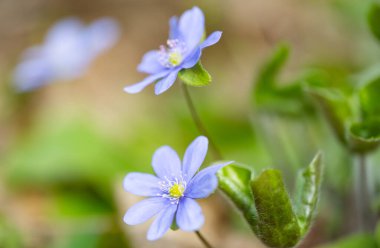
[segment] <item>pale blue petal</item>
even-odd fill
[[[125,92],[133,94],[141,92],[144,88],[153,83],[157,80],[166,76],[168,72],[161,72],[163,73],[154,74],[147,77],[142,81],[138,83],[128,86],[124,87],[124,90]]]
[[[77,18],[70,17],[62,20],[58,22],[51,27],[48,32],[45,39],[45,44],[50,43],[60,43],[61,40],[65,40],[66,35],[67,36],[71,37],[72,36],[79,36],[84,33],[83,32],[85,28],[85,27],[81,21]]]
[[[152,166],[156,174],[156,175],[162,179],[168,178],[177,177],[181,174],[181,163],[180,159],[177,154],[171,147],[167,146],[163,146],[156,150],[156,151],[153,156],[152,162]]]
[[[171,204],[169,200],[165,198],[161,197],[152,197],[143,200],[134,205],[130,208],[128,210],[125,215],[123,219],[126,224],[131,225],[135,225],[140,224],[148,220],[158,213],[163,209],[167,207]]]
[[[72,18],[66,19],[58,23],[52,27],[46,37],[43,47],[44,58],[47,60],[54,70],[55,77],[59,79],[72,79],[82,75],[87,68],[94,56],[90,48],[90,44],[86,38],[86,28],[79,20]]]
[[[155,74],[163,71],[167,69],[159,62],[159,56],[160,58],[159,50],[151,50],[144,55],[140,64],[138,65],[137,70],[141,72],[151,74]]]
[[[171,226],[177,209],[177,205],[173,204],[171,204],[171,205],[161,211],[151,225],[148,231],[147,235],[147,239],[151,241],[156,240],[160,238],[169,230]]]
[[[16,72],[17,76],[17,85],[27,86],[23,90],[33,89],[41,85],[46,84],[59,79],[64,80],[76,78],[82,75],[88,67],[90,63],[98,53],[108,48],[113,45],[118,35],[118,30],[114,21],[108,18],[99,19],[86,27],[79,19],[73,18],[68,18],[58,22],[50,28],[46,36],[43,44],[28,51],[24,58],[23,64],[16,70],[23,71],[24,76]],[[42,70],[41,60],[45,64]],[[20,81],[28,82],[20,84]]]
[[[118,23],[114,19],[110,18],[102,18],[95,21],[88,26],[87,31],[87,37],[89,44],[89,50],[90,48],[94,56],[95,56],[104,51],[112,47],[116,42],[118,40],[120,31]]]
[[[207,153],[208,145],[208,140],[207,138],[203,136],[199,136],[190,144],[185,153],[183,161],[183,174],[186,181],[189,181],[197,171],[200,167],[204,160]]]
[[[124,178],[123,185],[125,190],[133,194],[141,196],[156,196],[161,193],[160,189],[159,188],[159,182],[162,180],[151,174],[139,173],[130,173]]]
[[[174,70],[167,76],[158,82],[157,83],[155,86],[155,94],[158,95],[168,90],[174,83],[177,77],[179,70]]]
[[[180,39],[180,32],[178,26],[178,18],[175,16],[174,16],[170,18],[169,23],[170,28],[169,35],[169,39]]]
[[[202,170],[194,176],[194,177],[190,182],[187,187],[185,194],[186,197],[195,198],[195,199],[200,198],[205,198],[207,197],[215,191],[218,185],[218,180],[216,176],[216,172],[223,167],[233,162],[231,161],[232,162],[228,162],[211,166],[208,167]]]
[[[35,58],[29,58],[20,63],[15,69],[13,74],[13,78],[16,90],[21,92],[30,91],[47,84],[54,80],[54,72],[48,62],[42,58],[39,57]]]
[[[204,223],[204,217],[202,213],[202,210],[198,203],[194,200],[190,198],[183,197],[180,201],[179,203],[177,212],[176,217],[176,222],[180,229],[186,231],[192,231],[199,230],[202,226]]]
[[[202,38],[204,34],[204,28],[205,24],[203,12],[197,7],[193,7],[193,8],[184,12],[179,21],[179,29],[183,38],[188,50],[191,51],[200,43]]]
[[[191,54],[187,57],[185,59],[181,67],[186,69],[191,68],[195,66],[199,60],[201,56],[201,49],[198,47],[197,47],[192,54]]]
[[[202,49],[203,49],[216,43],[220,40],[222,32],[218,31],[217,31],[213,33],[205,40],[205,41],[201,43],[199,47],[195,48],[195,50],[190,54],[186,57],[183,63],[182,68],[186,68],[186,69],[194,67],[198,62],[200,59],[202,53]]]
[[[210,35],[200,44],[200,48],[202,49],[213,45],[217,43],[220,39],[222,35],[222,32],[220,31],[216,31],[214,32]]]

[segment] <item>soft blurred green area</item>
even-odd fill
[[[213,78],[213,82],[205,88],[191,88],[190,92],[205,124],[225,158],[246,164],[257,172],[269,167],[280,169],[284,174],[286,189],[293,189],[297,170],[309,163],[317,151],[322,151],[325,159],[325,169],[319,211],[312,229],[300,247],[310,247],[337,240],[345,240],[328,247],[376,247],[371,234],[350,236],[355,230],[353,195],[353,167],[349,152],[341,145],[315,105],[314,99],[302,89],[306,84],[328,87],[350,94],[370,73],[367,68],[375,65],[376,74],[380,56],[380,47],[368,28],[366,14],[372,1],[345,1],[255,0],[161,1],[135,0],[90,1],[4,0],[0,2],[0,49],[4,51],[0,55],[0,247],[104,248],[117,247],[131,247],[131,238],[125,231],[121,216],[129,206],[123,205],[115,192],[122,190],[122,179],[129,171],[152,172],[150,164],[152,154],[159,146],[170,145],[182,156],[187,145],[199,134],[193,124],[178,84],[162,95],[155,96],[151,87],[136,95],[128,95],[122,91],[122,86],[138,81],[144,76],[134,71],[143,53],[166,41],[168,18],[194,5],[200,6],[205,12],[208,31],[224,30],[223,39],[218,45],[204,52],[202,62]],[[12,70],[24,49],[41,41],[47,29],[57,20],[67,16],[78,16],[89,21],[101,16],[112,16],[120,22],[123,34],[116,47],[96,60],[83,78],[70,82],[58,82],[24,95],[17,94],[10,89]],[[380,152],[370,154],[370,179],[373,207],[380,214]],[[264,85],[263,92],[253,91],[253,83]],[[273,56],[282,61],[273,65],[268,62]],[[248,229],[233,220],[236,230]],[[206,165],[215,159],[209,154]],[[268,91],[264,88],[269,85],[273,87]],[[276,50],[277,44],[283,44]]]

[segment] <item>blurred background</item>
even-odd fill
[[[298,169],[307,165],[319,149],[325,153],[325,175],[319,211],[311,231],[300,247],[312,247],[335,241],[355,232],[353,197],[352,161],[314,107],[295,98],[295,114],[292,109],[267,108],[256,101],[254,89],[260,70],[273,53],[278,43],[285,42],[290,49],[289,58],[277,81],[287,84],[304,80],[304,74],[313,71],[322,72],[333,86],[345,89],[354,75],[380,61],[380,48],[371,35],[366,24],[366,15],[371,1],[320,0],[316,1],[288,0],[206,0],[185,1],[165,0],[18,0],[0,0],[0,237],[0,247],[52,247],[56,248],[129,247],[202,247],[192,233],[170,231],[163,239],[152,243],[145,239],[147,225],[132,227],[122,224],[122,215],[138,199],[122,190],[122,178],[130,171],[152,172],[150,164],[152,155],[159,146],[170,145],[182,156],[187,146],[198,134],[186,105],[178,83],[163,95],[155,96],[151,86],[135,96],[123,92],[123,86],[140,81],[145,76],[137,72],[136,68],[143,54],[167,41],[169,18],[195,5],[201,7],[205,14],[208,34],[216,30],[223,30],[222,41],[204,52],[202,62],[213,77],[212,85],[202,88],[191,88],[191,94],[205,124],[225,158],[245,163],[258,173],[264,168],[271,167],[282,169],[290,193]],[[81,76],[68,80],[58,80],[29,92],[18,92],[14,86],[13,72],[27,48],[44,43],[44,37],[55,23],[66,17],[77,17],[87,25],[99,18],[112,17],[119,25],[119,38],[115,45],[95,58]],[[209,199],[201,201],[206,217],[206,224],[202,231],[216,247],[263,247],[227,201],[219,193]],[[380,161],[380,153],[371,154],[371,188],[373,195],[380,192],[380,167],[373,166]],[[373,198],[376,209],[380,213],[380,198]],[[210,155],[206,162],[213,162]]]

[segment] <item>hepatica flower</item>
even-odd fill
[[[14,72],[14,81],[16,88],[20,91],[29,91],[57,80],[65,80],[77,78],[83,74],[90,64],[98,55],[111,47],[117,41],[119,34],[119,29],[117,24],[112,18],[103,18],[95,21],[88,25],[84,25],[81,21],[75,18],[67,18],[54,25],[48,32],[42,45],[33,47],[27,50],[24,54],[22,60],[17,66]]]
[[[197,64],[200,59],[201,55],[203,49],[218,42],[221,37],[222,32],[218,31],[214,32],[203,41],[205,30],[205,25],[204,16],[201,10],[197,7],[193,7],[192,9],[185,11],[180,18],[174,17],[170,18],[170,29],[169,38],[166,45],[162,45],[159,50],[153,50],[146,53],[138,67],[138,71],[149,74],[150,75],[140,82],[124,88],[127,93],[137,93],[141,91],[149,85],[157,81],[155,88],[155,94],[157,95],[162,93],[169,89],[174,83],[178,74],[181,70],[192,68]]]
[[[180,159],[175,151],[170,146],[164,146],[158,149],[153,156],[152,163],[156,176],[150,174],[138,173],[129,173],[125,178],[123,183],[125,190],[137,195],[149,197],[132,206],[127,212],[124,217],[124,223],[131,225],[136,225],[144,222],[156,215],[155,219],[148,230],[147,237],[148,240],[155,240],[161,238],[169,229],[174,221],[177,226],[182,230],[187,231],[192,231],[199,230],[204,222],[204,218],[201,208],[194,199],[205,198],[216,190],[218,183],[216,172],[222,167],[230,163],[230,162],[213,165],[197,172],[203,162],[207,152],[208,141],[206,137],[200,136],[193,141],[186,150],[183,160],[182,167]]]

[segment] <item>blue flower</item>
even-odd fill
[[[88,26],[84,25],[81,21],[75,18],[67,18],[57,23],[49,30],[44,42],[42,45],[33,47],[27,50],[24,54],[22,60],[15,69],[13,77],[16,88],[20,91],[29,91],[57,80],[65,80],[77,78],[83,74],[93,59],[94,59],[101,53],[112,46],[118,38],[119,34],[118,26],[116,22],[109,18],[103,18],[95,21]]]
[[[207,152],[208,141],[206,137],[200,136],[190,144],[185,153],[182,166],[180,159],[175,151],[170,146],[164,146],[158,149],[153,156],[152,163],[153,168],[157,176],[143,173],[129,173],[125,178],[123,183],[125,190],[136,195],[149,197],[132,206],[127,212],[124,217],[124,223],[131,225],[140,224],[157,215],[150,227],[147,236],[147,240],[156,240],[162,237],[170,228],[174,220],[180,229],[186,231],[194,231],[200,229],[204,222],[204,218],[201,208],[194,199],[205,198],[216,190],[218,183],[216,173],[219,169],[232,162],[213,165],[197,172],[203,162]]]
[[[127,93],[137,93],[156,81],[158,81],[155,86],[155,94],[157,95],[162,93],[169,89],[174,83],[177,77],[177,75],[181,70],[191,68],[195,66],[199,60],[203,49],[218,42],[221,37],[222,32],[218,31],[214,32],[202,42],[205,32],[204,16],[201,10],[197,7],[193,7],[192,9],[185,11],[179,19],[176,17],[172,17],[169,22],[170,28],[169,38],[167,42],[167,46],[161,46],[159,50],[153,50],[146,53],[143,58],[137,69],[141,72],[151,74],[140,82],[124,88]]]

